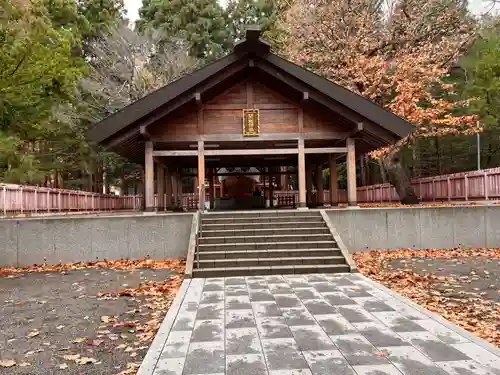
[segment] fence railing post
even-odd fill
[[[23,193],[23,188],[21,185],[20,190],[20,197],[21,205],[20,209],[22,215],[23,213],[24,204]]]
[[[469,191],[468,177],[466,173],[464,176],[464,186],[465,200],[468,201]]]
[[[484,192],[485,200],[488,200],[489,198],[489,182],[488,173],[486,170],[484,173]]]
[[[6,216],[7,212],[7,203],[6,194],[7,194],[6,190],[6,186],[3,186],[2,192],[3,194],[2,203],[3,201],[3,215]]]
[[[447,177],[447,193],[448,201],[451,201],[451,181],[449,177]]]
[[[61,202],[62,204],[61,199],[61,192],[58,192],[58,209],[60,213],[61,211],[62,206]]]
[[[47,202],[47,212],[50,213],[51,206],[50,191],[49,189],[47,192],[46,198]]]
[[[35,188],[34,193],[35,206],[34,210],[36,214],[38,210],[38,193],[37,188]]]

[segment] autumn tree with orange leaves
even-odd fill
[[[408,177],[397,155],[402,146],[415,138],[449,134],[469,134],[479,131],[474,116],[452,116],[451,111],[456,104],[464,105],[468,103],[453,103],[446,100],[454,85],[443,83],[449,68],[471,43],[476,33],[474,20],[468,12],[466,0],[304,0],[290,0],[276,25],[276,42],[281,54],[293,61],[387,108],[416,126],[415,131],[396,144],[373,152],[372,157],[381,159],[389,180],[394,185],[402,203],[418,203],[418,199],[411,185]]]

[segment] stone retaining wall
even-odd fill
[[[22,266],[46,262],[52,264],[63,262],[89,261],[99,259],[140,258],[148,255],[154,259],[160,259],[180,257],[186,257],[192,220],[192,214],[165,214],[149,215],[134,214],[115,216],[59,217],[19,219],[6,219],[0,220],[0,266]]]

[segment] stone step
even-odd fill
[[[345,259],[341,256],[325,256],[323,257],[280,257],[250,258],[228,259],[206,259],[197,261],[196,258],[194,264],[195,268],[209,268],[246,267],[261,266],[300,265],[306,264],[311,265],[336,264],[345,264]]]
[[[199,244],[197,249],[201,252],[206,251],[224,251],[229,252],[233,251],[254,250],[263,250],[286,249],[301,249],[318,248],[329,249],[338,247],[333,239],[330,240],[320,241],[302,241],[280,242],[262,242],[262,241],[251,243],[252,242],[244,243],[233,243],[211,244]]]
[[[211,218],[210,216],[204,215],[202,218],[202,226],[209,224],[228,224],[233,223],[237,224],[258,223],[286,223],[309,222],[317,222],[321,223],[324,222],[322,216],[276,216],[246,217],[242,216],[238,217],[227,217]]]
[[[300,274],[313,273],[346,273],[350,272],[349,266],[346,264],[335,264],[313,265],[302,264],[302,265],[289,266],[285,265],[273,266],[234,267],[205,268],[193,269],[193,277],[197,278],[212,277],[245,276],[260,275]]]
[[[203,251],[196,254],[200,260],[209,259],[227,259],[250,258],[261,258],[272,257],[276,258],[281,257],[307,257],[338,256],[342,256],[340,249],[336,248],[325,249],[321,248],[311,248],[309,249],[284,249],[262,250],[222,251]]]
[[[254,229],[268,229],[271,224],[273,228],[299,228],[303,229],[310,228],[328,228],[324,222],[318,220],[307,222],[308,221],[288,222],[274,222],[270,223],[268,222],[246,223],[234,223],[212,224],[203,224],[202,229],[204,231],[229,230]]]
[[[330,233],[329,229],[325,226],[326,227],[312,228],[291,227],[285,228],[277,228],[257,229],[249,229],[227,230],[202,230],[201,235],[202,238],[219,237],[234,237],[257,236],[265,236],[282,235],[284,236],[296,234],[309,235],[315,235],[322,234],[326,235]]]
[[[217,237],[203,237],[199,238],[199,245],[208,244],[217,244],[240,243],[250,243],[261,242],[272,243],[281,242],[322,241],[327,241],[332,239],[331,233],[325,234],[308,234],[298,233],[300,234],[276,235],[257,235],[239,236]]]
[[[268,210],[264,211],[242,211],[220,212],[210,212],[203,214],[203,218],[232,218],[230,217],[238,218],[243,217],[247,218],[256,217],[279,216],[300,216],[321,217],[320,211],[316,210],[307,210],[303,211],[297,210],[289,210],[277,211]]]

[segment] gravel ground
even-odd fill
[[[452,282],[436,285],[436,289],[440,290],[444,295],[453,298],[469,297],[473,296],[496,302],[500,302],[500,260],[477,256],[477,257],[437,258],[429,258],[413,257],[393,260],[387,264],[390,269],[408,269],[420,275],[424,275],[430,273],[439,276],[445,276],[454,280]]]
[[[161,281],[174,272],[167,269],[137,269],[133,271],[102,269],[85,269],[60,272],[36,272],[0,277],[0,361],[12,360],[16,362],[15,366],[7,368],[0,367],[0,373],[8,375],[62,374],[79,375],[112,375],[126,369],[128,363],[133,362],[140,363],[148,348],[148,343],[138,343],[136,326],[151,319],[152,310],[144,306],[144,297],[97,297],[99,292],[119,290],[138,287],[141,282],[150,281]],[[76,364],[78,355],[96,363]]]

